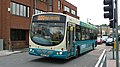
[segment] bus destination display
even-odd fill
[[[60,21],[60,16],[52,15],[39,15],[37,18],[37,20],[49,20]]]

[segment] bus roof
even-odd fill
[[[33,14],[33,16],[39,15],[42,14],[58,14],[66,16],[66,14],[54,12],[47,12],[43,13]]]
[[[97,27],[93,25],[80,21],[80,26],[88,28],[95,30],[97,30]]]

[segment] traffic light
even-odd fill
[[[113,7],[114,9],[113,4],[113,0],[104,0],[103,4],[104,2],[104,10],[105,14],[104,12],[104,18],[114,19],[113,18]]]
[[[115,20],[111,20],[109,24],[110,28],[115,28]]]

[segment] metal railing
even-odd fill
[[[101,55],[98,59],[97,63],[96,63],[95,67],[107,67],[106,64],[106,58],[107,54],[106,53],[106,49],[104,49],[103,53]]]

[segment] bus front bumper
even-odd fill
[[[63,51],[51,50],[42,49],[34,48],[29,48],[29,54],[32,55],[44,57],[57,58],[64,59],[68,59],[67,51]]]

